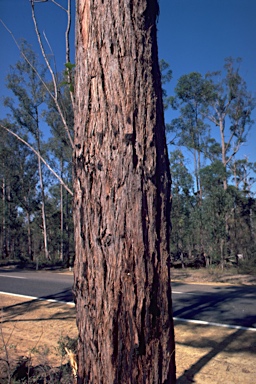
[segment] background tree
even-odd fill
[[[23,128],[25,128],[34,140],[34,146],[39,154],[40,156],[42,153],[42,137],[39,125],[40,106],[43,104],[44,98],[44,91],[42,83],[38,78],[37,74],[34,68],[37,68],[37,72],[40,73],[40,77],[43,78],[45,70],[39,65],[36,57],[31,48],[25,43],[22,46],[22,50],[24,54],[28,59],[32,66],[25,60],[18,61],[13,69],[13,73],[7,76],[7,87],[11,89],[17,100],[18,107],[12,99],[6,97],[5,106],[9,107],[12,113],[13,120]],[[50,258],[48,246],[47,228],[45,206],[45,191],[42,168],[41,158],[38,156],[38,170],[41,194],[41,206],[42,222],[45,254],[46,260]]]
[[[78,383],[116,383],[120,382],[155,383],[175,383],[174,343],[169,263],[170,197],[170,175],[165,136],[160,74],[157,55],[156,22],[158,11],[158,1],[91,1],[79,0],[77,4],[77,27],[75,135],[74,170],[74,214],[76,257],[74,273],[75,279],[75,294],[79,335],[78,350]]]
[[[49,95],[46,100],[47,104],[47,108],[44,112],[45,120],[50,128],[51,136],[48,141],[48,148],[50,152],[54,166],[58,168],[61,179],[72,189],[72,148],[67,140],[67,139],[63,123],[55,103]],[[73,245],[69,246],[72,241],[73,224],[72,215],[72,203],[70,194],[65,190],[64,186],[60,183],[59,190],[59,200],[55,193],[55,196],[57,205],[60,211],[60,227],[59,236],[60,248],[59,250],[60,258],[64,263],[65,265],[69,265],[70,259],[74,257],[73,252]],[[61,107],[67,123],[70,128],[74,125],[73,107],[70,101],[70,92],[64,83],[61,89]]]
[[[71,160],[73,141],[72,137],[73,125],[73,86],[74,64],[71,64],[70,43],[71,19],[71,0],[66,1],[66,9],[63,2],[49,1],[45,6],[50,6],[50,2],[60,10],[67,13],[67,23],[64,37],[65,49],[65,69],[64,78],[57,73],[56,60],[49,41],[45,33],[40,34],[36,14],[36,2],[30,1],[33,22],[44,62],[52,81],[50,83],[45,75],[45,69],[42,71],[35,54],[25,43],[20,45],[9,28],[1,21],[5,28],[11,35],[23,58],[16,65],[16,80],[23,77],[26,81],[22,82],[16,81],[19,95],[14,102],[6,99],[6,104],[11,108],[13,117],[21,126],[19,130],[14,132],[2,123],[1,128],[9,132],[29,148],[37,157],[38,162],[41,166],[40,180],[43,187],[42,180],[47,178],[48,185],[42,205],[43,215],[43,230],[45,242],[44,249],[49,249],[44,253],[48,257],[50,251],[51,257],[56,261],[56,253],[66,266],[73,257],[73,244],[71,204],[71,199],[64,190],[73,195],[70,186],[72,182]],[[28,102],[26,107],[31,109],[25,118],[34,124],[37,117],[38,127],[36,140],[33,141],[33,135],[29,134],[26,138],[20,136],[25,113],[20,118],[19,109],[22,103],[17,108],[17,99],[28,98],[36,88],[41,90],[41,103],[38,108],[38,115],[31,116],[34,112]],[[55,180],[49,180],[49,175],[44,165],[53,173],[60,183],[60,204],[55,199]],[[41,250],[42,245],[40,233],[35,229],[37,241],[33,243],[35,247]],[[52,132],[42,121],[42,105],[46,107],[45,119],[52,129]],[[33,212],[33,225],[37,224],[42,230],[42,226],[38,219],[38,212]],[[11,87],[16,88],[14,82],[14,75],[13,70],[8,78],[8,82]],[[48,138],[49,134],[53,135],[47,144],[42,142],[42,138]],[[60,212],[60,221],[56,220],[56,207]],[[58,127],[57,131],[53,129],[53,124]],[[60,143],[61,150],[57,151]],[[40,37],[44,35],[44,42]],[[46,235],[46,221],[48,226]],[[43,261],[42,254],[39,258]],[[46,190],[43,188],[43,196]],[[60,228],[55,227],[60,224]]]
[[[159,63],[159,65],[161,73],[161,77],[162,89],[163,99],[164,109],[167,109],[170,103],[170,97],[168,97],[167,92],[164,87],[165,84],[171,81],[172,77],[172,71],[170,68],[170,66],[165,60],[161,59]]]
[[[30,0],[31,8],[32,18],[34,25],[35,31],[40,49],[46,66],[50,74],[52,82],[52,88],[48,87],[44,80],[39,76],[41,83],[44,87],[46,91],[53,101],[58,112],[64,128],[68,141],[73,149],[73,140],[72,136],[73,132],[73,126],[69,126],[62,108],[61,103],[62,99],[59,84],[59,80],[58,73],[56,73],[56,68],[52,66],[44,44],[43,43],[37,21],[35,9],[35,3],[42,1],[38,1]],[[65,65],[66,69],[65,73],[66,75],[66,79],[65,83],[67,84],[69,89],[70,102],[73,108],[74,106],[73,83],[72,85],[73,78],[73,71],[74,65],[70,61],[70,39],[71,17],[71,0],[67,0],[67,7],[66,9],[59,3],[53,0],[50,1],[67,14],[67,23],[65,35],[65,55],[66,61]],[[50,56],[54,56],[50,45],[44,33],[48,47],[50,50]],[[28,58],[24,56],[25,61],[32,66]]]
[[[175,109],[179,108],[180,116],[176,119],[174,119],[168,127],[168,131],[173,132],[178,140],[177,145],[186,147],[192,152],[194,161],[194,167],[196,186],[197,191],[201,201],[202,197],[200,177],[200,172],[202,160],[202,155],[205,151],[209,137],[209,128],[204,121],[204,117],[202,114],[202,110],[209,102],[212,97],[212,86],[210,82],[205,80],[202,75],[196,72],[189,73],[191,74],[181,76],[175,88],[175,96],[172,101],[175,105]]]
[[[39,197],[37,192],[38,174],[38,170],[35,156],[20,142],[5,132],[2,133],[0,144],[1,172],[2,187],[1,194],[1,229],[2,257],[7,258],[22,257],[24,258],[28,256],[30,260],[33,260],[34,251],[33,246],[33,227],[32,229],[33,216],[39,211]],[[3,123],[15,131],[15,126],[11,126],[7,121]]]
[[[250,162],[246,156],[244,159],[239,159],[237,160],[234,158],[230,166],[230,171],[232,172],[233,180],[234,183],[237,189],[242,189],[245,195],[251,196],[253,194],[251,190],[253,185],[256,181],[256,177],[252,175],[256,173],[256,162]]]
[[[202,209],[202,221],[208,224],[204,226],[204,231],[203,235],[204,241],[204,251],[210,256],[211,260],[219,260],[222,268],[224,268],[225,258],[227,254],[226,245],[228,233],[227,224],[227,217],[232,207],[232,201],[228,192],[222,188],[222,181],[226,171],[223,165],[220,161],[217,161],[209,166],[205,167],[201,170],[201,174],[204,193],[204,199]]]
[[[219,127],[222,153],[222,162],[224,167],[227,168],[233,158],[239,150],[241,145],[245,142],[248,133],[253,123],[251,116],[252,111],[255,106],[255,101],[252,96],[247,90],[247,87],[245,82],[239,74],[239,66],[237,65],[241,60],[239,59],[235,60],[231,58],[227,58],[224,68],[226,72],[225,78],[221,76],[221,72],[207,73],[207,79],[211,82],[213,89],[213,93],[208,107],[204,112],[205,116],[212,122]],[[228,185],[226,176],[223,180],[223,186],[226,191]]]
[[[15,158],[17,162],[15,168],[11,171],[12,177],[16,178],[15,184],[12,186],[12,190],[18,209],[20,221],[22,226],[27,233],[27,238],[23,236],[24,245],[20,249],[25,249],[30,260],[34,260],[35,253],[33,247],[33,230],[32,223],[34,214],[40,212],[40,200],[37,192],[38,176],[38,168],[36,158],[28,149],[19,142],[15,141],[15,145],[17,149]]]
[[[175,88],[175,95],[170,97],[166,96],[169,106],[178,111],[179,116],[167,124],[167,132],[172,134],[170,143],[178,148],[170,153],[170,159],[173,172],[172,205],[173,213],[172,220],[173,224],[171,246],[174,258],[178,258],[183,266],[191,264],[190,258],[194,255],[204,256],[208,266],[212,263],[220,263],[223,267],[227,260],[234,260],[237,253],[243,253],[245,258],[248,262],[256,259],[254,228],[255,219],[253,207],[254,203],[254,196],[252,187],[254,183],[255,164],[246,159],[240,159],[236,156],[242,144],[246,142],[248,133],[252,125],[251,114],[255,104],[252,96],[247,90],[246,84],[239,73],[239,62],[229,58],[224,65],[225,72],[217,71],[204,77],[196,72],[181,76]],[[188,171],[184,165],[190,163],[194,165],[192,188],[183,189],[181,175]],[[248,247],[242,239],[242,227],[246,233],[245,237],[248,245],[249,238],[252,246]],[[220,129],[220,136],[218,140],[215,130],[216,124]],[[191,152],[193,161],[186,158],[188,152]]]
[[[44,71],[38,76],[40,66],[36,64],[35,55],[25,43],[23,53],[27,59],[18,61],[7,78],[7,84],[16,96],[14,99],[8,98],[4,102],[10,110],[9,120],[13,122],[12,124],[7,120],[0,123],[5,138],[7,133],[11,137],[5,142],[10,142],[10,150],[5,151],[3,141],[3,163],[5,167],[9,164],[8,179],[14,179],[15,183],[11,184],[11,194],[15,196],[16,208],[19,214],[19,223],[15,221],[20,241],[18,252],[7,252],[9,258],[16,258],[33,260],[36,254],[36,261],[47,259],[49,251],[53,262],[60,260],[66,265],[73,262],[73,224],[71,208],[71,199],[70,190],[72,182],[71,160],[72,150],[67,140],[62,120],[51,97],[44,92],[44,86],[41,81]],[[63,83],[61,95],[63,113],[69,124],[73,125],[73,112],[68,93],[69,86]],[[10,203],[5,192],[2,196],[2,201],[8,211],[3,210],[2,222],[6,232],[9,227],[5,225],[10,215]],[[60,200],[56,199],[54,187],[57,179],[50,177],[50,171],[60,180]],[[45,252],[45,242],[42,242],[42,233],[46,234],[42,220],[42,216],[47,223],[47,248],[48,252]],[[23,246],[24,233],[18,230],[19,227],[28,232],[27,246]],[[44,179],[47,185],[46,194],[41,192]],[[11,167],[14,152],[16,154],[15,159],[19,162]],[[56,220],[56,208],[60,216],[60,221]],[[42,121],[43,117],[49,126],[44,123],[42,132]],[[43,213],[40,219],[38,215],[43,206]],[[42,142],[42,137],[46,138],[50,136],[46,142]],[[14,233],[9,232],[9,238],[14,237]],[[35,162],[39,164],[35,173]],[[6,189],[6,175],[3,181]],[[51,84],[47,84],[48,88],[51,89]],[[8,235],[2,238],[8,239]],[[45,255],[43,258],[42,251]]]
[[[172,210],[171,214],[172,228],[171,237],[170,241],[173,260],[180,259],[183,267],[184,267],[184,254],[190,258],[195,245],[195,232],[192,228],[192,222],[191,215],[193,214],[193,210],[196,204],[196,198],[193,194],[193,178],[185,165],[186,161],[184,156],[180,150],[176,150],[170,153],[170,167],[172,171]]]

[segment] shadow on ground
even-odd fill
[[[13,304],[7,305],[2,307],[2,316],[1,323],[13,323],[20,322],[56,320],[68,320],[74,318],[74,306],[68,304],[64,306],[60,303],[53,302],[49,302],[44,299],[40,300],[30,300],[18,302],[17,301]],[[70,291],[70,288],[54,296],[54,299],[57,300],[62,301]],[[40,310],[41,317],[33,315]],[[62,309],[58,311],[58,307]],[[52,295],[50,298],[53,299]]]
[[[255,364],[250,364],[248,357],[249,353],[253,362],[255,360],[256,350],[256,332],[247,331],[239,329],[235,330],[228,330],[224,328],[201,326],[189,324],[189,325],[175,321],[175,327],[177,335],[176,344],[177,351],[190,351],[190,355],[194,355],[194,361],[181,373],[177,374],[177,384],[197,383],[196,376],[207,366],[206,370],[210,376],[211,370],[215,371],[216,379],[215,383],[219,382],[217,379],[218,371],[217,367],[218,363],[228,371],[233,369],[238,381],[232,383],[247,383],[246,379],[239,378],[239,375],[251,374],[255,369]],[[182,357],[186,360],[186,355],[180,356],[178,352],[177,359],[177,365],[182,362],[180,360]],[[243,369],[243,362],[247,366]],[[237,368],[235,365],[235,360],[237,360]],[[230,375],[231,371],[226,373]]]

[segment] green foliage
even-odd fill
[[[173,180],[172,191],[172,226],[171,245],[172,257],[181,259],[184,263],[184,258],[193,259],[195,255],[203,257],[207,264],[219,264],[223,266],[235,259],[237,254],[243,254],[248,264],[256,260],[256,238],[255,227],[256,223],[255,200],[252,193],[252,186],[256,179],[254,175],[256,170],[256,165],[245,159],[236,160],[235,155],[238,151],[242,143],[246,142],[248,133],[252,125],[251,114],[255,103],[239,73],[239,61],[227,58],[224,68],[224,74],[220,71],[203,76],[196,72],[181,76],[175,88],[175,95],[170,98],[172,107],[179,112],[179,116],[172,120],[167,126],[167,132],[173,135],[172,143],[178,148],[170,154],[170,166]],[[188,161],[184,155],[183,149],[192,154],[193,164],[189,167],[194,169],[190,173],[185,165]],[[220,141],[212,136],[216,125],[220,128]],[[208,125],[209,121],[215,125]]]
[[[0,258],[15,259],[23,263],[31,262],[39,267],[45,265],[45,246],[42,234],[42,218],[41,209],[43,196],[39,181],[38,158],[28,147],[1,128],[0,143],[0,186]],[[24,41],[22,48],[32,66],[22,59],[13,66],[7,78],[7,85],[13,94],[13,98],[5,98],[5,105],[11,113],[7,119],[0,123],[17,134],[35,148],[71,188],[72,182],[72,150],[69,146],[64,127],[52,97],[46,91],[38,75],[44,80],[45,70],[38,62],[35,54]],[[47,228],[48,247],[53,262],[62,263],[67,267],[74,258],[72,203],[71,196],[59,185],[43,164],[41,168],[44,185],[44,199]],[[59,90],[59,99],[69,126],[73,129],[73,111],[67,86]],[[74,69],[73,64],[67,62],[66,71]],[[44,135],[46,125],[51,134]],[[48,83],[49,90],[53,90],[53,85]],[[46,119],[44,124],[42,118]]]
[[[70,71],[75,68],[76,65],[69,62],[67,63],[65,63],[65,67]]]
[[[207,195],[213,191],[217,189],[223,189],[222,184],[223,178],[227,177],[227,173],[226,168],[225,168],[220,160],[216,160],[209,165],[201,169],[200,172],[202,184],[202,188],[204,192],[204,195]]]
[[[172,77],[172,69],[171,71],[170,66],[164,59],[160,60],[159,65],[161,73],[161,78],[162,86],[171,81]],[[167,109],[170,103],[170,101],[168,97],[167,96],[167,91],[163,88],[162,87],[164,109]]]
[[[238,253],[243,254],[246,260],[237,268],[254,268],[256,257],[256,202],[251,188],[255,180],[256,164],[246,159],[236,159],[232,152],[237,152],[241,143],[246,142],[248,133],[252,124],[251,113],[254,106],[254,100],[248,92],[245,83],[239,73],[238,63],[228,58],[223,72],[210,73],[205,77],[196,72],[181,76],[176,86],[174,96],[167,96],[167,92],[163,91],[165,107],[171,106],[179,112],[179,116],[171,121],[168,127],[169,133],[173,134],[172,144],[176,144],[176,149],[170,153],[170,165],[172,176],[172,232],[170,241],[172,256],[192,259],[196,256],[204,255],[211,265],[232,261]],[[45,266],[44,246],[42,234],[41,205],[42,196],[40,191],[37,158],[21,143],[5,132],[1,130],[0,143],[0,235],[1,257],[9,260],[17,258],[24,263],[31,259],[40,266]],[[72,186],[72,151],[60,115],[52,98],[44,90],[35,72],[21,59],[12,69],[7,78],[7,84],[15,99],[7,98],[4,103],[11,113],[10,117],[1,123],[34,145],[40,139],[40,149],[49,163],[60,175],[67,185]],[[52,177],[46,169],[42,167],[43,177],[46,187],[45,206],[48,231],[49,249],[53,261],[68,266],[74,258],[72,199]],[[73,129],[74,119],[70,96],[75,64],[66,63],[64,73],[60,77],[59,99],[71,133]],[[215,125],[220,125],[220,113],[226,116],[226,139],[224,143],[212,136],[214,127],[208,125],[210,115]],[[25,42],[23,48],[30,60],[44,79],[45,69],[37,63],[37,57]],[[163,87],[173,76],[167,62],[160,61]],[[42,117],[50,132],[46,140],[42,142]],[[188,152],[192,154],[193,162],[189,161],[184,154]],[[227,180],[227,189],[223,188],[223,180]],[[47,83],[49,89],[53,91],[53,84]],[[62,350],[64,345],[69,340],[62,340]],[[223,161],[223,149],[226,153]]]
[[[213,99],[213,86],[211,82],[204,78],[200,73],[196,72],[189,73],[191,74],[181,76],[179,80],[175,89],[176,94],[178,99],[183,103],[188,103],[195,108],[202,105],[209,103],[209,101]]]
[[[69,91],[73,93],[74,91],[74,86],[73,69],[74,69],[76,65],[69,62],[67,63],[65,63],[66,70],[65,68],[64,74],[65,80],[63,80],[60,84],[60,86],[67,85],[68,85],[68,87]]]
[[[251,117],[252,112],[255,107],[255,100],[251,94],[247,89],[247,85],[240,75],[239,70],[240,59],[235,60],[231,58],[227,58],[224,67],[224,74],[220,71],[206,74],[207,81],[211,84],[212,90],[212,97],[209,101],[208,105],[205,106],[204,113],[206,118],[215,124],[220,130],[222,153],[222,161],[225,166],[229,166],[234,157],[239,150],[241,145],[247,140],[247,136],[253,124]]]

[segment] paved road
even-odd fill
[[[174,316],[179,318],[200,320],[225,324],[256,328],[256,287],[250,286],[245,286],[241,287],[235,286],[227,286],[187,284],[172,282]],[[44,298],[49,298],[64,301],[72,301],[73,297],[72,292],[73,276],[61,273],[40,271],[36,272],[30,271],[8,270],[0,269],[0,291]]]
[[[250,286],[233,286],[185,284],[172,282],[173,309],[175,317],[187,319],[193,319],[224,324],[256,328],[256,287]]]
[[[29,296],[55,299],[61,301],[73,301],[72,287],[73,283],[73,278],[72,274],[67,274],[52,272],[42,271],[38,271],[8,270],[0,269],[0,291]]]

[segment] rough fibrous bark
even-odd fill
[[[74,215],[76,250],[74,290],[76,301],[79,336],[78,355],[78,383],[175,383],[174,343],[171,300],[170,274],[168,265],[170,218],[170,173],[165,138],[160,76],[158,64],[155,21],[159,4],[154,0],[77,0],[77,40],[74,174]]]

